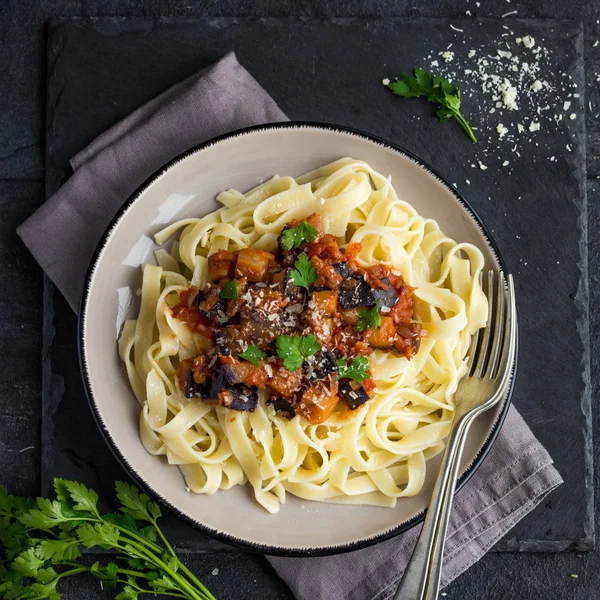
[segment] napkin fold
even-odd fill
[[[206,140],[233,130],[262,123],[288,120],[267,93],[238,62],[231,52],[214,65],[179,83],[133,113],[99,137],[72,159],[73,175],[43,206],[18,228],[18,233],[38,262],[77,312],[87,269],[96,246],[106,228],[122,204],[152,173],[181,153]],[[562,481],[549,456],[515,409],[511,407],[495,443],[482,465],[457,495],[451,518],[443,571],[443,585],[447,584],[468,568]],[[329,557],[307,558],[267,557],[299,600],[384,600],[392,596],[408,561],[418,533],[417,527],[404,534],[366,549]]]

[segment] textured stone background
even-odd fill
[[[41,2],[3,2],[0,6],[0,264],[0,311],[2,374],[0,382],[0,415],[2,419],[1,451],[4,456],[0,481],[16,492],[36,494],[40,486],[39,438],[40,434],[42,277],[38,267],[16,238],[14,230],[44,199],[45,25],[50,18],[77,16],[260,16],[363,17],[462,16],[467,9],[480,16],[498,16],[517,9],[519,18],[556,18],[580,21],[585,24],[586,98],[596,106],[600,100],[596,78],[600,70],[600,47],[592,47],[600,35],[598,3],[579,0],[570,3],[553,0],[521,2],[482,2],[479,8],[463,0],[434,1],[420,4],[389,0],[374,2],[328,2],[283,0],[263,3],[230,0],[204,3],[144,1],[80,2],[58,0]],[[446,590],[449,599],[480,599],[529,598],[589,600],[600,597],[600,552],[581,554],[490,554]],[[288,590],[278,581],[264,560],[230,551],[189,556],[190,566],[205,579],[219,598],[290,598]],[[594,179],[600,175],[600,124],[588,114],[587,127],[589,230],[589,255],[593,398],[597,398],[600,363],[597,350],[600,324],[594,309],[597,304],[600,273],[597,234],[600,216],[597,206],[600,186]],[[65,598],[110,598],[98,590],[96,582],[81,579],[65,587]],[[211,576],[212,569],[219,568],[219,575]],[[595,417],[596,433],[600,421]],[[596,465],[600,463],[596,450]]]

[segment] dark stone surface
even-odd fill
[[[332,17],[415,16],[460,17],[468,10],[478,16],[498,16],[515,9],[520,17],[573,19],[585,24],[587,164],[590,179],[600,174],[600,87],[595,79],[600,72],[600,46],[593,45],[600,37],[600,3],[587,1],[531,0],[510,3],[482,0],[478,9],[473,0],[435,0],[413,4],[404,0],[302,0],[272,0],[258,3],[251,0],[211,0],[195,3],[188,0],[151,0],[141,3],[134,0],[5,0],[0,6],[0,179],[42,180],[44,163],[45,25],[47,19],[64,16],[276,16],[298,15]],[[0,324],[2,356],[0,410],[0,482],[21,493],[33,493],[39,489],[39,456],[40,406],[39,355],[41,332],[39,289],[42,274],[14,236],[14,227],[44,199],[40,184],[0,180],[0,255]],[[503,600],[507,598],[561,600],[592,600],[598,597],[600,578],[600,550],[588,553],[534,554],[490,553],[446,590],[451,600]],[[232,598],[291,598],[262,559],[220,552],[190,555],[186,562],[212,586],[221,600]],[[590,276],[591,309],[599,305],[600,275],[600,208],[600,186],[593,181],[589,186]],[[592,367],[592,398],[598,398],[600,365],[600,317],[598,311],[591,311]],[[66,600],[108,598],[113,595],[101,593],[95,581],[76,579],[64,587]],[[600,434],[600,413],[596,410],[593,420],[596,437]],[[594,445],[596,464],[600,464],[600,444]],[[17,335],[16,321],[29,333]],[[219,577],[208,575],[215,567],[220,569]],[[600,506],[597,501],[595,514],[597,526]],[[7,353],[19,354],[19,359],[11,359]],[[18,453],[32,444],[34,449]]]
[[[47,172],[49,191],[55,189],[68,174],[68,159],[94,137],[137,106],[234,47],[240,59],[292,119],[321,120],[353,126],[399,142],[468,190],[468,197],[494,234],[516,279],[521,316],[521,360],[514,401],[550,454],[567,482],[499,544],[498,549],[560,550],[571,547],[588,550],[592,542],[591,491],[584,433],[590,428],[579,406],[586,391],[580,365],[586,351],[575,323],[587,298],[584,287],[578,293],[580,237],[578,224],[584,204],[583,129],[572,124],[553,127],[523,146],[521,159],[513,161],[512,144],[499,143],[491,125],[479,130],[481,140],[476,147],[452,126],[439,127],[426,103],[400,102],[378,85],[383,76],[418,62],[432,47],[443,49],[456,38],[446,20],[322,21],[224,19],[193,21],[111,20],[60,24],[50,29],[47,132]],[[49,352],[52,363],[45,382],[56,384],[45,398],[44,429],[44,490],[49,488],[54,475],[83,479],[102,489],[123,474],[99,435],[87,408],[76,362],[75,319],[64,300],[55,296],[55,337]],[[554,73],[570,72],[575,83],[581,83],[581,35],[577,24],[529,23],[512,26],[516,35],[532,34],[541,44],[555,48]],[[504,30],[502,21],[483,21],[464,31],[467,47],[485,45],[493,54]],[[204,550],[205,540],[173,519],[169,523],[180,546]],[[268,47],[277,46],[280,59],[274,65],[268,57]],[[508,157],[514,164],[508,178],[500,164]],[[485,172],[470,165],[482,159],[490,166]],[[567,353],[539,351],[542,347],[569,348]],[[474,88],[471,107],[482,103],[479,91]],[[355,57],[352,69],[344,68],[346,55]],[[521,118],[526,124],[533,117],[523,106]],[[557,87],[549,68],[545,76]],[[557,222],[552,213],[559,210],[562,218]],[[549,153],[556,154],[558,160],[548,161]]]

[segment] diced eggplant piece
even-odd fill
[[[205,384],[197,383],[194,379],[192,370],[190,369],[187,375],[184,388],[186,398],[199,398],[204,396],[203,392],[203,388]]]
[[[338,369],[336,359],[332,352],[327,349],[322,349],[313,356],[311,361],[307,361],[307,377],[310,379],[322,379],[333,373],[337,372]]]
[[[273,366],[273,374],[267,383],[268,388],[275,394],[282,397],[292,398],[296,392],[300,389],[303,378],[303,371],[301,368],[292,372],[288,370],[281,364],[278,366]]]
[[[349,381],[339,387],[339,393],[349,405],[352,410],[357,408],[369,400],[369,395],[362,385],[355,381]]]
[[[227,279],[229,280],[233,278],[234,268],[236,261],[236,256],[232,253],[224,250],[220,250],[208,257],[208,263],[207,280],[210,282],[215,282],[223,279]]]
[[[296,416],[295,410],[292,404],[287,399],[283,398],[277,398],[270,402],[273,406],[276,412],[281,416],[289,420],[290,420]]]
[[[260,249],[248,247],[239,251],[235,270],[236,277],[245,277],[248,281],[255,282],[259,282],[264,281],[269,265],[274,259],[273,255]]]
[[[398,302],[398,296],[394,288],[387,277],[381,278],[381,282],[388,286],[386,290],[380,289],[373,289],[373,294],[377,302],[378,299],[380,303],[380,307],[384,307],[391,308]]]
[[[226,313],[226,303],[214,294],[210,294],[205,299],[198,302],[198,308],[202,314],[203,314],[216,324],[223,325],[228,321],[228,317]]]
[[[332,316],[336,313],[338,294],[336,291],[331,291],[327,290],[325,291],[317,291],[312,294],[312,301],[322,316]]]
[[[376,302],[373,295],[373,291],[366,281],[362,278],[351,278],[344,281],[339,288],[338,293],[338,298],[340,303],[344,309],[349,309],[373,306]]]
[[[244,385],[237,385],[231,386],[219,393],[219,400],[222,405],[234,410],[249,412],[254,412],[258,403],[258,396],[257,391],[253,390],[249,387]]]
[[[230,358],[227,363],[222,364],[221,368],[229,384],[240,384],[242,383],[259,387],[264,388],[267,381],[267,374],[263,369],[248,362]]]
[[[243,351],[243,344],[238,327],[232,326],[228,326],[221,329],[216,336],[217,349],[221,355],[226,356],[236,355]]]
[[[392,317],[382,316],[381,319],[381,323],[379,327],[375,329],[371,329],[367,330],[364,336],[364,341],[373,347],[380,348],[391,348],[396,340],[396,327]]]
[[[327,420],[334,411],[338,401],[338,395],[329,387],[321,383],[315,383],[304,392],[298,406],[298,413],[304,417],[310,424],[319,424]]]
[[[293,283],[291,276],[292,268],[286,268],[274,277],[274,282],[278,282],[280,291],[284,296],[293,301],[298,300],[302,295],[302,289]]]
[[[194,398],[215,399],[218,397],[218,393],[222,391],[224,387],[225,378],[221,370],[217,368],[218,369],[213,370],[210,377],[202,385],[195,382],[192,371],[189,371],[186,379],[185,388],[185,394],[186,398]]]
[[[341,262],[333,265],[333,267],[338,274],[344,279],[348,279],[350,276],[350,272],[349,267],[347,262]]]

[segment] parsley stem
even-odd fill
[[[476,138],[472,129],[460,112],[453,109],[451,109],[453,114],[455,118],[469,137],[473,142],[477,142]]]
[[[202,600],[206,600],[206,596],[202,590],[199,591],[193,588],[190,582],[174,571],[163,561],[155,554],[136,541],[133,540],[128,542],[132,548],[137,551],[137,553],[148,559],[170,575],[174,580],[178,582],[182,591],[186,591],[192,599]]]

